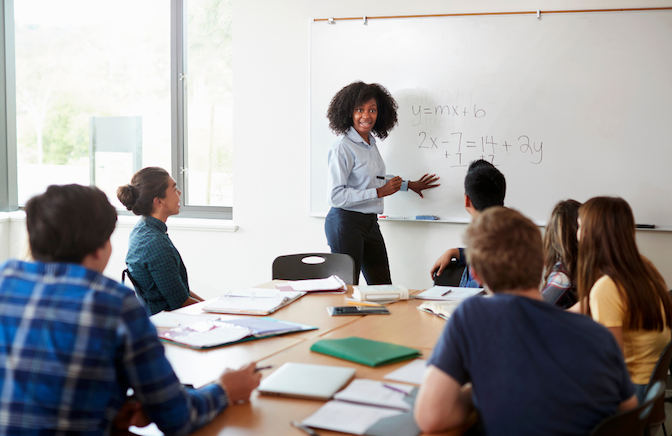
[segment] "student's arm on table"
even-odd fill
[[[190,297],[198,302],[200,302],[204,301],[204,299],[196,294],[192,291],[190,289]]]
[[[434,272],[438,276],[440,276],[444,269],[450,264],[452,259],[455,258],[459,261],[460,259],[460,250],[457,248],[451,248],[439,257],[432,267],[430,273],[432,280],[434,279]]]
[[[471,386],[470,384],[462,386],[452,377],[433,365],[429,365],[426,370],[425,377],[419,391],[415,406],[414,414],[416,422],[423,432],[430,433],[451,429],[464,423],[473,409]]]
[[[251,392],[260,382],[261,374],[255,371],[256,363],[251,363],[243,368],[236,370],[226,369],[216,381],[199,389],[186,389],[182,387],[164,353],[163,347],[156,336],[156,330],[148,318],[144,308],[131,293],[123,304],[122,318],[118,332],[118,339],[120,356],[116,359],[119,371],[124,374],[134,391],[137,404],[132,401],[124,406],[126,410],[115,422],[115,427],[121,431],[131,424],[139,425],[152,420],[165,434],[186,434],[191,433],[209,422],[230,404],[248,400]]]

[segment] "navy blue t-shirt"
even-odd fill
[[[451,316],[429,362],[462,384],[472,381],[474,402],[479,414],[482,428],[487,435],[586,435],[603,419],[617,412],[618,405],[633,396],[634,389],[620,349],[611,332],[586,316],[563,311],[545,302],[508,294],[499,294],[488,298],[474,297],[464,301]]]

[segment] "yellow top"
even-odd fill
[[[596,281],[591,290],[589,300],[590,307],[593,319],[606,327],[623,327],[623,334],[624,358],[633,383],[643,385],[648,384],[650,377],[663,350],[670,341],[671,333],[669,326],[665,327],[664,331],[626,330],[623,326],[627,310],[626,306],[627,302],[621,295],[614,281],[609,276],[605,275]]]

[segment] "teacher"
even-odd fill
[[[398,176],[386,175],[384,162],[378,150],[374,136],[384,140],[397,123],[397,102],[382,85],[356,82],[341,89],[333,98],[328,109],[329,127],[333,132],[342,136],[332,146],[328,155],[328,174],[327,179],[328,203],[332,206],[325,221],[325,232],[332,253],[342,253],[350,255],[355,261],[356,271],[362,271],[368,285],[391,284],[389,265],[386,248],[378,223],[377,214],[383,213],[383,198],[399,191],[412,190],[422,197],[423,190],[440,186],[432,183],[439,179],[434,175],[425,174],[417,181],[404,181]],[[356,273],[355,286],[360,279]]]

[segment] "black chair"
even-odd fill
[[[456,259],[452,259],[450,263],[439,276],[436,276],[436,271],[434,274],[434,286],[450,286],[455,287],[459,286],[463,273],[466,267],[464,266],[458,266],[458,263]]]
[[[649,382],[647,386],[647,392],[656,382],[660,381],[664,384],[666,384],[668,371],[672,360],[672,342],[670,342],[663,351],[653,371]],[[667,436],[665,425],[664,425],[666,416],[665,411],[665,400],[664,396],[654,403],[649,422],[650,434],[654,436],[662,425],[664,435]]]
[[[349,285],[354,284],[359,271],[355,271],[355,263],[351,256],[346,254],[330,253],[308,253],[304,254],[299,254],[280,256],[275,259],[272,266],[272,279],[293,280],[326,278],[332,275],[336,275]]]
[[[143,306],[147,306],[145,301],[140,294],[140,291],[141,287],[137,284],[136,280],[132,277],[129,270],[127,269],[126,269],[122,271],[122,276],[121,283],[125,285],[125,277],[128,276],[134,288],[135,294],[138,299],[143,305]]]
[[[649,418],[655,402],[660,398],[664,398],[665,386],[664,382],[656,381],[649,390],[642,405],[627,411],[618,413],[604,420],[591,431],[590,436],[649,436],[648,428]]]

